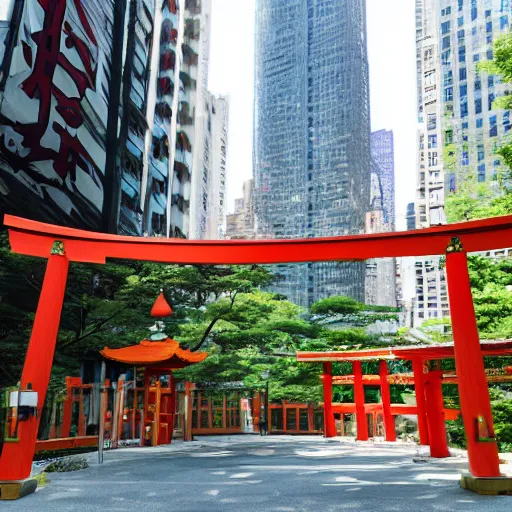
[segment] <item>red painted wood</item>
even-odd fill
[[[70,261],[105,263],[106,258],[121,258],[172,263],[197,264],[223,264],[284,263],[341,260],[363,260],[372,258],[444,254],[447,245],[453,236],[459,236],[468,251],[480,251],[510,247],[512,243],[512,216],[506,216],[434,227],[420,230],[326,238],[283,240],[250,240],[204,241],[152,238],[142,238],[96,233],[42,223],[8,215],[4,216],[4,224],[9,227],[9,236],[12,250],[18,253],[46,258],[55,239],[65,241],[67,256]]]
[[[386,347],[375,349],[367,349],[350,351],[330,352],[296,352],[297,361],[304,362],[350,361],[363,359],[387,359],[391,356],[396,359],[409,360],[419,357],[425,361],[429,360],[454,358],[454,345],[448,343],[441,346],[437,345],[432,346],[408,347]],[[482,341],[481,346],[482,355],[487,356],[512,355],[512,340],[503,340],[505,341],[493,342]]]
[[[447,442],[447,438],[445,422],[444,405],[442,390],[442,371],[430,371],[425,377],[424,381],[425,389],[425,397],[430,449],[431,456],[435,458],[444,458],[450,456]]]
[[[424,372],[423,361],[416,357],[412,362],[413,367],[415,392],[416,400],[418,421],[419,443],[421,445],[428,445],[429,441],[428,428],[426,414],[424,383]]]
[[[382,411],[384,423],[386,441],[396,441],[396,434],[395,421],[393,416],[391,413],[391,399],[389,383],[387,379],[388,375],[388,370],[386,361],[380,361],[379,366],[380,385],[382,401]]]
[[[31,416],[28,420],[19,422],[18,434],[19,442],[11,443],[5,443],[0,458],[0,481],[27,479],[30,475],[37,438],[37,433],[49,381],[54,355],[62,308],[69,266],[69,261],[65,256],[51,255],[48,260],[47,266],[26,357],[21,380],[21,388],[26,389],[30,383],[33,390],[38,392],[38,417]]]
[[[466,252],[449,252],[446,257],[446,266],[448,290],[450,302],[452,326],[454,339],[456,372],[457,373],[461,408],[467,440],[467,446],[470,470],[472,475],[476,477],[496,477],[500,475],[497,442],[478,442],[477,421],[479,416],[483,417],[490,431],[493,432],[493,421],[487,383],[471,291]]]
[[[356,408],[357,436],[357,440],[362,441],[368,440],[368,426],[366,412],[364,405],[364,389],[362,379],[362,365],[360,361],[353,361],[354,385],[354,397]]]
[[[324,436],[327,438],[336,437],[336,429],[333,411],[332,410],[332,363],[327,362],[323,364],[323,383],[324,405]]]
[[[45,451],[52,451],[84,447],[93,447],[98,445],[98,436],[84,436],[78,437],[59,438],[55,439],[37,441],[36,446],[36,452]]]

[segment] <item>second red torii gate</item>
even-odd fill
[[[348,412],[356,414],[357,428],[357,440],[368,441],[366,414],[368,407],[364,399],[364,385],[380,385],[382,401],[381,407],[384,421],[386,441],[396,441],[394,414],[417,414],[420,445],[430,445],[431,456],[440,458],[449,456],[445,424],[445,414],[452,411],[445,411],[441,386],[443,382],[458,383],[457,375],[444,375],[440,369],[428,367],[429,362],[445,359],[453,359],[455,355],[453,342],[435,345],[390,347],[332,352],[297,352],[297,362],[323,362],[324,372],[322,376],[324,391],[324,430],[326,437],[334,437],[336,433],[333,412]],[[414,384],[416,397],[416,406],[399,406],[391,404],[389,384]],[[480,344],[482,356],[512,356],[512,340],[505,341],[486,341]],[[354,386],[354,404],[332,404],[332,384],[337,385],[349,384]],[[412,375],[390,375],[387,366],[387,360],[410,360],[414,369]],[[351,362],[353,366],[353,375],[332,376],[332,362]],[[379,361],[379,375],[363,375],[361,361]],[[512,367],[507,367],[503,376],[490,375],[488,380],[512,380]]]
[[[448,287],[455,346],[455,357],[459,384],[461,407],[468,440],[468,451],[471,474],[477,477],[499,477],[499,461],[496,443],[477,443],[475,420],[482,416],[492,432],[492,417],[468,274],[466,252],[497,250],[512,246],[512,216],[508,216],[448,225],[413,231],[314,239],[265,240],[196,241],[158,238],[141,238],[97,233],[46,224],[7,215],[3,221],[9,231],[9,240],[13,251],[20,254],[45,258],[48,262],[21,378],[21,388],[30,387],[38,393],[38,409],[40,413],[44,403],[52,366],[70,262],[82,262],[104,264],[108,258],[114,258],[185,264],[262,264],[349,260],[362,260],[374,258],[447,254],[446,263]],[[36,442],[40,414],[20,424],[18,441],[4,444],[0,459],[0,482],[29,478]]]

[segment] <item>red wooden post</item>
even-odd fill
[[[61,437],[65,438],[69,437],[70,433],[72,410],[73,397],[72,394],[72,384],[75,378],[71,377],[66,377],[66,398],[63,405],[63,416],[61,432]]]
[[[38,393],[38,414],[19,423],[18,434],[19,442],[5,443],[0,458],[0,481],[21,480],[30,476],[36,444],[38,427],[50,377],[59,327],[69,266],[69,260],[65,257],[63,243],[55,242],[48,261],[22,374],[21,383],[21,388],[26,389],[30,383],[32,389]]]
[[[458,239],[453,239],[447,249],[446,264],[447,279],[454,343],[455,360],[461,408],[466,435],[470,471],[473,477],[500,477],[498,450],[496,442],[491,442],[494,434],[492,413],[474,308],[467,264],[467,258]],[[479,440],[478,420],[487,426],[491,439]]]
[[[429,439],[426,415],[424,380],[423,361],[419,358],[412,359],[414,378],[414,384],[415,390],[419,437],[420,440],[419,445],[429,445]]]
[[[442,372],[438,370],[434,371],[430,371],[425,377],[425,389],[426,411],[430,445],[430,456],[436,458],[450,457],[447,441],[444,410],[444,404],[442,390]]]
[[[324,372],[322,377],[323,381],[324,409],[324,437],[329,438],[336,436],[336,430],[334,416],[332,409],[332,362],[325,362],[323,365]]]
[[[351,364],[353,365],[354,381],[354,397],[356,409],[357,436],[357,440],[362,441],[368,441],[368,425],[364,403],[365,405],[364,388],[362,378],[362,365],[360,361],[355,361]]]
[[[391,406],[390,387],[387,379],[388,377],[387,361],[380,361],[379,366],[380,383],[383,412],[383,416],[385,431],[385,439],[392,442],[396,441],[396,430],[394,417],[391,413]]]
[[[192,400],[192,384],[189,382],[185,382],[185,394],[184,415],[185,413],[184,422],[184,441],[192,441],[192,409],[193,405]],[[224,397],[225,400],[225,394]]]

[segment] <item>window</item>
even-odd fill
[[[449,182],[450,192],[455,192],[456,190],[456,180],[455,175],[454,173],[450,173],[449,178]]]
[[[438,157],[437,152],[429,152],[428,159],[428,163],[429,167],[434,167],[438,165]]]
[[[478,62],[480,59],[480,55],[478,54],[474,54],[473,57],[473,62]]]
[[[477,4],[477,0],[471,0],[471,20],[474,21],[477,17],[478,13]]]
[[[458,0],[458,10],[459,12],[463,10],[463,8],[464,0]]]
[[[449,87],[444,89],[444,101],[447,102],[452,101],[453,99],[453,87]]]
[[[427,129],[430,130],[436,129],[436,114],[434,113],[429,113],[427,119]]]
[[[492,49],[488,49],[487,52],[487,60],[492,60],[493,58],[493,51]]]
[[[483,144],[479,144],[477,147],[477,151],[478,159],[479,162],[485,159],[485,151],[484,146]]]
[[[467,101],[464,101],[460,103],[461,117],[467,117],[468,113],[468,106]]]
[[[505,111],[503,114],[503,123],[505,132],[507,132],[511,129],[510,118],[510,111]]]
[[[482,111],[482,100],[480,99],[475,99],[474,103],[475,107],[475,114],[480,114]]]
[[[441,24],[441,33],[444,35],[449,33],[451,28],[451,21],[446,21]]]
[[[446,86],[452,85],[453,81],[453,74],[451,70],[446,73],[444,73],[443,78],[443,85]]]
[[[460,68],[459,71],[459,80],[466,80],[467,78],[467,73],[466,68]]]
[[[478,172],[477,176],[478,182],[484,182],[485,180],[485,164],[480,164],[478,167]]]
[[[494,101],[495,97],[496,96],[492,93],[491,92],[488,96],[488,110],[491,111],[492,109],[492,105]]]
[[[446,15],[450,15],[451,13],[451,6],[450,6],[446,8]]]
[[[425,75],[425,86],[435,85],[436,81],[436,75],[435,71],[430,71],[432,72],[427,72]]]
[[[491,17],[491,10],[486,10],[485,13],[485,17],[487,18]]]
[[[492,44],[493,40],[492,34],[487,34],[486,37],[486,43],[488,44]]]
[[[464,84],[460,86],[460,95],[461,99],[466,97],[467,95],[467,84]]]
[[[458,20],[458,27],[462,27],[464,24],[464,17],[459,17]]]
[[[486,33],[492,33],[492,20],[491,22],[487,22],[486,25]]]
[[[504,15],[500,17],[500,30],[502,30],[502,31],[507,28],[508,28],[508,16],[506,15]]]
[[[474,83],[474,90],[477,91],[481,90],[481,83],[480,79],[476,79]]]
[[[451,51],[452,50],[447,50],[443,52],[442,52],[441,56],[442,64],[445,65],[450,65]]]
[[[450,36],[444,36],[442,40],[442,49],[444,50],[450,47],[451,43],[451,39]]]
[[[468,122],[463,122],[462,124],[462,128],[463,130],[467,130],[468,128]]]
[[[452,144],[453,140],[453,131],[451,130],[447,130],[445,133],[445,145],[447,145]]]
[[[493,76],[489,76],[488,79],[488,87],[490,88],[494,86],[494,78]]]
[[[463,30],[459,30],[458,33],[458,39],[459,41],[463,40],[465,35],[465,31]]]
[[[461,165],[465,166],[469,165],[469,155],[468,151],[464,151],[462,152]]]
[[[478,118],[477,120],[476,118],[476,126],[477,130],[478,128],[482,128],[483,126],[483,120],[482,118]]]
[[[437,148],[437,135],[429,135],[428,138],[428,149]]]
[[[497,120],[496,115],[489,117],[490,125],[490,130],[489,135],[490,137],[494,137],[497,136]]]

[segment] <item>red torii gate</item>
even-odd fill
[[[481,477],[499,477],[499,461],[496,443],[477,443],[475,419],[482,416],[492,431],[492,416],[469,280],[466,252],[496,250],[512,246],[512,215],[412,231],[313,239],[202,241],[134,237],[97,233],[47,224],[6,215],[3,223],[8,227],[11,247],[14,252],[48,259],[46,271],[21,378],[21,389],[31,386],[38,394],[38,412],[42,410],[48,385],[56,343],[70,261],[104,264],[108,258],[115,258],[184,264],[268,264],[347,260],[364,260],[374,258],[447,254],[446,265],[455,348],[455,357],[459,384],[461,408],[468,439],[468,452],[472,476]],[[0,459],[0,482],[23,480],[30,476],[40,414],[19,424],[19,442],[4,444]]]
[[[455,345],[450,343],[435,345],[388,347],[358,350],[313,352],[298,351],[296,356],[298,362],[322,362],[324,369],[322,377],[324,393],[324,431],[326,437],[334,437],[336,433],[334,412],[345,411],[355,412],[357,427],[357,440],[368,441],[367,408],[364,396],[364,384],[381,386],[382,411],[386,441],[396,441],[394,415],[408,413],[416,414],[418,418],[418,430],[421,445],[430,445],[431,457],[440,458],[449,456],[446,433],[444,404],[442,391],[443,373],[439,368],[428,368],[428,362],[455,358]],[[416,407],[391,405],[389,385],[393,380],[393,375],[388,374],[387,360],[408,360],[412,362],[413,371],[412,378],[398,376],[399,383],[413,384],[415,388]],[[512,339],[503,341],[483,341],[480,346],[482,356],[512,356]],[[354,404],[332,404],[332,384],[339,385],[349,384],[354,386]],[[475,429],[478,416],[475,416],[472,430],[466,430],[468,447],[472,446],[474,451],[478,443],[488,443],[493,437],[481,438]],[[352,362],[353,375],[332,377],[332,362]],[[379,361],[379,375],[363,375],[361,361]],[[472,472],[486,470],[471,458]],[[450,383],[460,383],[458,374],[447,378]],[[508,376],[501,378],[508,381]]]

